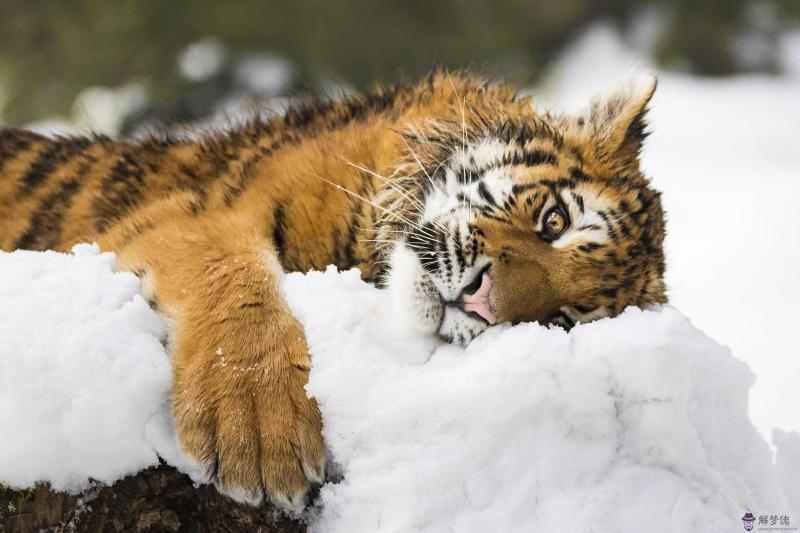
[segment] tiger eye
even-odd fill
[[[547,234],[552,237],[558,236],[566,229],[567,223],[566,215],[559,209],[552,209],[547,215],[544,222],[544,229]]]

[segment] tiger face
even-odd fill
[[[638,156],[645,133],[645,110],[655,88],[655,77],[648,75],[630,79],[595,99],[582,114],[563,116],[530,116],[510,111],[464,120],[460,132],[441,124],[435,133],[410,135],[409,149],[422,176],[404,182],[404,208],[403,224],[392,224],[385,235],[395,237],[388,258],[386,281],[398,313],[419,332],[464,345],[494,323],[528,321],[565,326],[616,315],[628,306],[665,303],[663,243],[664,220],[659,197],[640,172]]]

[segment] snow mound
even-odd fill
[[[325,423],[324,434],[342,480],[323,486],[318,507],[309,516],[312,530],[329,532],[392,531],[640,531],[659,532],[730,531],[741,526],[742,514],[796,516],[800,508],[800,434],[775,431],[776,459],[747,416],[748,390],[755,378],[746,365],[694,327],[674,308],[645,311],[630,309],[618,318],[575,327],[570,333],[533,324],[493,327],[464,349],[402,334],[391,313],[387,294],[361,281],[357,271],[338,273],[332,267],[324,273],[290,274],[282,282],[288,301],[306,329],[314,363],[308,389],[319,401]],[[54,488],[79,492],[93,479],[108,483],[156,463],[159,456],[199,480],[201,476],[179,452],[167,409],[171,371],[162,344],[164,327],[139,294],[139,281],[131,274],[116,272],[114,254],[99,254],[96,246],[81,245],[71,254],[20,252],[0,254],[0,482],[17,488],[48,480]]]
[[[314,364],[307,390],[318,399],[325,421],[324,435],[344,479],[324,486],[312,530],[330,532],[387,531],[619,531],[682,532],[739,530],[743,513],[789,515],[800,510],[800,434],[776,433],[778,469],[768,446],[747,417],[748,391],[755,378],[746,366],[670,306],[648,312],[631,308],[618,318],[579,326],[569,333],[532,324],[492,327],[464,349],[405,337],[394,329],[386,295],[361,281],[357,270],[337,274],[331,267],[326,273],[290,274],[283,282],[290,306],[305,326]]]
[[[50,481],[53,489],[75,491],[85,488],[91,478],[107,484],[158,462],[152,441],[170,430],[153,426],[168,423],[164,416],[171,379],[170,364],[159,339],[165,334],[160,320],[139,294],[139,281],[133,274],[116,272],[114,254],[99,254],[96,246],[78,245],[73,254],[25,252],[0,253],[0,433],[0,482],[15,487],[29,487],[38,481]]]

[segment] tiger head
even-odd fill
[[[390,213],[379,227],[385,240],[393,242],[388,250],[385,280],[399,317],[404,317],[419,332],[464,345],[492,324],[528,321],[570,327],[577,323],[617,315],[626,307],[665,303],[663,238],[665,233],[660,197],[640,171],[639,153],[646,134],[645,114],[657,82],[653,75],[639,75],[626,80],[592,100],[583,113],[565,115],[536,114],[529,102],[484,96],[491,103],[480,106],[481,94],[463,98],[462,120],[428,120],[407,130],[408,161],[397,172],[399,177],[382,202]]]

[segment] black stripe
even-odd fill
[[[103,232],[113,223],[135,208],[143,198],[145,191],[145,174],[131,152],[125,151],[110,172],[101,182],[100,193],[93,203],[93,207],[97,216],[96,228],[99,232]]]
[[[244,141],[254,142],[245,136],[246,130],[235,130],[230,131],[225,137],[216,137],[204,139],[199,146],[200,152],[203,159],[212,165],[210,171],[207,175],[207,180],[212,182],[221,176],[229,174],[229,169],[232,163],[239,160],[239,153],[246,147],[251,145]]]
[[[157,313],[160,313],[160,306],[157,299],[155,297],[147,298],[147,302],[151,310],[152,310]]]
[[[601,295],[611,299],[615,299],[617,297],[619,289],[616,287],[610,287],[608,288],[602,289],[600,292]]]
[[[642,253],[642,248],[638,244],[634,244],[629,246],[628,245],[627,251],[626,249],[627,254],[630,259],[635,258],[641,255]]]
[[[59,243],[61,232],[61,226],[65,215],[70,206],[75,195],[80,189],[80,182],[77,177],[64,182],[53,192],[42,200],[32,216],[31,221],[26,231],[16,242],[15,248],[21,249],[44,250],[56,247]]]
[[[629,238],[632,236],[630,229],[626,222],[621,219],[616,222],[619,227],[620,232],[622,233],[624,237]]]
[[[347,235],[345,240],[344,251],[343,255],[346,262],[345,268],[351,268],[358,263],[358,259],[356,255],[357,235],[356,235],[358,220],[358,212],[354,210],[349,221],[349,224],[347,228]]]
[[[565,321],[568,328],[569,329],[573,328],[575,325],[575,321],[570,318],[565,312],[559,310],[559,314],[564,321]]]
[[[597,211],[597,214],[602,218],[605,223],[607,227],[607,233],[613,242],[618,242],[618,237],[616,229],[613,227],[609,218],[605,211],[601,210]]]
[[[578,206],[581,213],[584,213],[585,209],[584,202],[584,200],[582,196],[574,192],[570,192],[574,200]]]
[[[614,250],[608,250],[604,253],[606,261],[617,267],[622,267],[623,263],[617,255]]]
[[[461,176],[464,183],[473,183],[478,180],[482,178],[482,173],[478,172],[475,168],[468,168],[464,169]]]
[[[503,163],[505,165],[524,165],[530,167],[542,165],[549,165],[558,166],[558,158],[554,153],[542,150],[522,150],[504,158]]]
[[[469,249],[470,253],[469,266],[473,265],[476,261],[479,254],[478,233],[470,226],[470,236]]]
[[[512,187],[512,194],[518,194],[530,190],[538,188],[541,185],[538,183],[527,183],[525,184],[514,184]]]
[[[304,102],[288,110],[283,117],[283,121],[286,126],[296,129],[304,129],[316,121],[330,115],[329,120],[322,120],[322,126],[324,130],[330,130],[342,127],[353,121],[362,121],[372,114],[381,112],[390,108],[395,104],[396,98],[404,86],[398,86],[387,89],[375,91],[365,96],[353,97],[342,103],[327,99],[320,99]]]
[[[242,168],[238,175],[238,179],[236,184],[230,186],[225,193],[224,198],[225,205],[230,207],[237,198],[241,196],[256,176],[255,170],[259,162],[263,160],[266,156],[270,155],[275,148],[281,144],[281,141],[276,141],[267,147],[261,147],[258,152],[243,163]]]
[[[485,201],[494,206],[498,206],[494,197],[488,189],[484,181],[481,181],[478,186],[478,192],[480,197]]]
[[[515,195],[511,195],[506,198],[506,199],[504,203],[503,209],[507,211],[512,208],[516,206],[516,197]]]
[[[524,156],[524,163],[528,166],[535,166],[544,164],[553,165],[558,165],[558,159],[554,153],[538,150],[533,151],[525,151]]]
[[[188,214],[195,217],[199,215],[205,208],[208,194],[204,191],[192,194],[188,202],[182,206],[183,211]]]
[[[454,252],[457,265],[460,273],[463,273],[466,267],[466,259],[462,247],[455,236],[454,239]]]
[[[343,237],[341,230],[335,220],[331,227],[330,236],[330,240],[329,244],[332,248],[331,258],[330,262],[340,268],[342,267],[343,261],[343,247],[342,243]]]
[[[285,237],[287,229],[285,218],[284,205],[279,203],[273,211],[273,229],[272,234],[273,244],[280,263],[283,264],[286,243],[285,241]]]
[[[595,224],[586,224],[588,225],[583,225],[577,228],[576,227],[576,231],[597,230],[601,230],[603,229],[599,226]]]
[[[633,289],[636,278],[637,277],[626,277],[623,281],[621,287],[623,289],[629,292],[632,288]]]
[[[180,179],[178,183],[179,187],[183,189],[195,192],[205,192],[204,184],[204,180],[197,174],[196,169],[188,165],[181,163],[178,167]],[[157,174],[160,172],[160,168],[154,164],[152,160],[143,161],[143,162],[151,173]],[[149,156],[152,155],[148,153],[145,155]]]
[[[575,181],[569,178],[563,177],[554,180],[550,180],[548,179],[538,182],[549,187],[556,193],[556,189],[574,189],[577,185]]]
[[[547,203],[548,197],[545,195],[538,204],[534,208],[532,212],[532,219],[534,223],[538,223],[542,211]]]
[[[439,231],[438,237],[436,245],[437,251],[440,251],[439,255],[443,260],[446,276],[448,278],[452,277],[453,270],[452,266],[452,262],[449,251],[447,247],[447,236],[445,232]]]
[[[584,173],[580,168],[576,167],[571,167],[569,171],[570,173],[570,177],[574,180],[578,182],[584,182],[589,181],[592,179]]]
[[[19,156],[20,154],[25,152],[36,142],[44,140],[44,138],[29,131],[9,128],[10,129],[0,129],[0,180],[3,176],[2,169],[5,164]]]
[[[596,242],[588,242],[590,243],[585,243],[578,246],[578,249],[582,251],[587,253],[591,253],[593,251],[603,247],[604,245],[601,244]]]
[[[512,224],[512,222],[507,218],[496,215],[491,208],[480,207],[479,210],[482,216],[494,220],[507,224]]]
[[[61,139],[53,141],[51,145],[40,154],[22,178],[16,194],[17,200],[28,196],[44,183],[54,170],[66,164],[76,155],[89,145],[91,141],[85,138],[74,138],[72,139]]]

